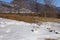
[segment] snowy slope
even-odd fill
[[[0,40],[45,40],[47,38],[52,38],[58,40],[60,40],[59,37],[60,39],[60,28],[59,30],[60,26],[60,23],[50,22],[43,22],[39,25],[32,23],[28,23],[21,21],[12,20],[1,18],[0,19]],[[54,30],[51,32],[49,32],[49,30]],[[57,32],[58,32],[58,34],[54,33]],[[33,30],[33,31],[32,32],[32,30]]]

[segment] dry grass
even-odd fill
[[[56,18],[46,18],[37,16],[25,16],[27,15],[23,16],[18,14],[0,14],[0,17],[5,18],[16,20],[20,21],[31,22],[29,23],[34,22],[34,20],[33,22],[34,17],[37,17],[38,21],[42,22],[42,21],[46,22],[44,21],[49,21],[60,22],[60,20]]]

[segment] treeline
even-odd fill
[[[10,15],[8,14],[14,15],[12,14],[16,15],[27,16],[36,16],[43,17],[54,18],[59,18],[60,20],[60,13],[47,13],[43,12],[41,13],[38,12],[34,13],[0,13],[3,14],[8,15],[6,14]]]

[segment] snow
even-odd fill
[[[29,23],[21,21],[12,20],[3,18],[0,18],[0,40],[45,40],[46,38],[57,39],[55,40],[60,40],[60,23],[54,22],[43,22],[40,24],[39,25],[34,23]],[[51,30],[54,30],[52,32],[48,32]],[[57,32],[58,32],[58,34],[54,33]]]

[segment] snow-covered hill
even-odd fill
[[[56,40],[60,40],[60,23],[50,22],[43,22],[38,25],[39,24],[32,23],[28,23],[21,21],[12,20],[8,19],[0,18],[0,40],[45,40],[47,38],[55,39]],[[51,30],[52,30],[52,31],[51,32]]]
[[[11,3],[4,2],[0,1],[0,10],[1,10],[0,13],[32,13],[32,12],[35,13],[35,12],[38,12],[36,11],[36,4],[37,4],[38,8],[37,8],[39,10],[40,13],[43,10],[43,7],[44,5],[37,2],[33,0],[14,0],[14,1],[12,1]],[[2,10],[4,11],[2,12]],[[4,10],[3,9],[4,9]]]

